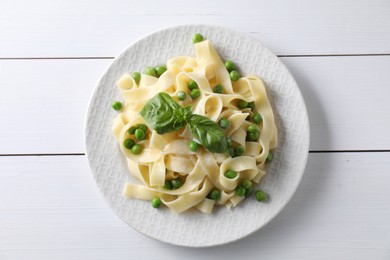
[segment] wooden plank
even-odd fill
[[[179,24],[189,24],[196,23],[221,25],[248,33],[278,54],[323,54],[390,53],[390,2],[385,0],[312,1],[308,0],[298,1],[264,1],[248,0],[238,3],[234,1],[217,1],[199,0],[194,2],[188,1],[185,4],[179,0],[160,2],[116,0],[115,4],[109,1],[55,1],[41,0],[28,3],[21,1],[1,1],[0,6],[0,57],[49,57],[92,56],[115,56],[128,45],[141,37],[158,30]]]
[[[3,179],[0,183],[0,258],[9,260],[18,259],[141,259],[153,259],[162,254],[165,258],[202,259],[239,258],[244,251],[248,258],[275,259],[389,259],[390,229],[388,219],[390,219],[390,192],[388,185],[390,178],[388,171],[390,167],[389,153],[328,153],[326,154],[310,154],[306,173],[296,195],[278,217],[262,230],[239,242],[220,247],[197,250],[166,245],[149,238],[128,227],[106,206],[93,181],[84,156],[0,157],[0,175]]]
[[[386,86],[390,80],[390,75],[387,71],[390,65],[390,56],[384,57],[356,57],[286,58],[282,59],[295,78],[302,92],[308,109],[311,131],[311,150],[354,150],[377,149],[390,149],[390,136],[386,133],[390,133],[390,104],[387,99],[390,95],[390,89]]]
[[[0,133],[0,153],[72,153],[84,151],[83,144],[84,120],[90,95],[102,74],[111,61],[107,60],[35,60],[21,61],[13,60],[11,61],[0,61],[0,69],[2,73],[0,77],[0,117],[3,121]]]
[[[2,60],[0,64],[0,92],[0,117],[3,121],[0,131],[0,154],[41,153],[83,153],[83,127],[88,100],[98,79],[111,60]],[[311,150],[345,150],[390,149],[390,104],[388,100],[390,89],[383,85],[390,80],[390,74],[386,71],[390,66],[390,56],[377,56],[373,57],[328,57],[282,58],[295,76],[307,103],[311,128]]]

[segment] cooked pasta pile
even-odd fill
[[[250,188],[251,183],[258,183],[265,174],[265,163],[270,157],[270,150],[277,146],[277,129],[275,125],[273,112],[268,99],[263,81],[258,76],[250,75],[232,81],[229,72],[210,41],[206,40],[194,44],[196,57],[180,56],[167,61],[167,70],[157,77],[144,74],[138,79],[128,74],[123,75],[117,83],[125,101],[123,107],[114,120],[112,130],[127,161],[129,172],[142,183],[125,183],[124,196],[135,199],[147,200],[160,199],[162,203],[178,214],[194,207],[204,213],[210,213],[215,205],[224,205],[229,208],[234,207],[246,197],[243,192],[237,193],[239,187]],[[147,102],[161,92],[166,93],[182,107],[191,106],[193,114],[204,116],[217,123],[223,118],[228,120],[229,125],[222,130],[229,141],[230,151],[239,145],[243,153],[239,156],[233,153],[212,153],[200,144],[198,149],[189,149],[188,144],[194,139],[188,124],[176,131],[158,134],[140,114]],[[149,127],[138,143],[144,149],[134,152],[124,143],[135,134],[128,129],[138,125],[145,125]],[[248,139],[248,127],[254,123],[249,121],[256,114],[260,114],[262,120],[257,125],[259,133],[254,139]],[[194,98],[180,96],[181,92],[189,93],[188,83],[192,81],[196,82],[201,96]],[[223,93],[215,93],[215,88],[218,84],[223,86]],[[244,101],[253,105],[244,108],[237,103]],[[237,173],[230,176],[225,173],[230,171]]]

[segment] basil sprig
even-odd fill
[[[146,103],[140,113],[150,127],[158,132],[156,133],[163,134],[179,130],[188,123],[191,132],[195,141],[203,145],[208,151],[216,153],[223,153],[227,152],[228,148],[227,140],[222,129],[218,125],[218,124],[206,117],[196,114],[192,114],[192,110],[190,106],[182,107],[170,97],[171,96],[163,92],[160,92]]]

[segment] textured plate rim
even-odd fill
[[[302,180],[306,167],[309,153],[310,139],[310,127],[306,104],[301,91],[290,71],[278,57],[259,41],[244,33],[223,26],[207,24],[182,24],[180,25],[167,27],[147,34],[134,41],[118,54],[105,69],[96,84],[92,93],[89,98],[87,110],[84,121],[84,135],[85,153],[91,173],[101,195],[111,211],[130,227],[140,233],[155,240],[176,246],[198,248],[202,248],[218,246],[232,243],[249,236],[263,228],[278,216],[280,213],[287,205],[295,194]],[[297,96],[303,107],[302,111],[305,115],[306,120],[305,125],[306,136],[307,142],[306,147],[300,149],[305,150],[305,156],[302,162],[303,166],[299,174],[299,178],[285,202],[280,206],[268,220],[262,223],[262,225],[239,237],[226,241],[203,245],[192,245],[178,244],[171,241],[161,239],[145,233],[133,226],[124,219],[114,210],[108,197],[106,197],[99,183],[93,170],[92,162],[90,158],[91,151],[89,151],[87,142],[88,120],[91,114],[91,105],[99,88],[100,83],[115,62],[122,58],[132,46],[142,41],[155,34],[159,34],[165,32],[165,31],[176,30],[186,27],[200,27],[205,27],[216,28],[226,32],[227,31],[241,36],[261,44],[263,48],[276,58],[280,64],[287,72],[291,77],[296,87]]]

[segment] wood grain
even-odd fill
[[[390,2],[386,0],[376,0],[312,1],[308,0],[296,1],[269,1],[245,0],[240,2],[219,0],[215,1],[201,0],[184,2],[179,0],[150,2],[133,0],[108,1],[54,1],[43,0],[31,2],[17,1],[1,1],[0,6],[0,57],[36,57],[115,56],[124,48],[141,37],[163,28],[181,24],[191,24],[196,23],[221,25],[248,33],[278,54],[284,55],[299,54],[355,54],[390,53]]]
[[[390,166],[389,153],[345,153],[341,154],[310,154],[306,173],[301,184],[292,200],[279,216],[263,229],[247,238],[235,243],[215,248],[200,250],[176,247],[160,243],[137,232],[126,225],[107,207],[97,189],[90,173],[84,156],[22,157],[0,157],[1,194],[0,199],[0,259],[40,259],[154,259],[162,254],[166,258],[202,259],[239,258],[244,252],[246,256],[257,256],[263,259],[388,259],[390,255],[390,227],[388,221],[390,217],[390,191],[388,187],[388,170]]]
[[[84,119],[88,102],[95,85],[106,67],[110,64],[110,60],[4,60],[0,61],[0,92],[0,117],[4,119],[0,132],[0,154],[63,153],[84,153],[83,136]],[[388,100],[390,89],[385,86],[390,80],[390,74],[386,72],[390,65],[390,56],[369,56],[367,57],[307,57],[281,58],[296,79],[306,101],[310,119],[311,133],[311,150],[349,150],[390,149],[390,104]]]

